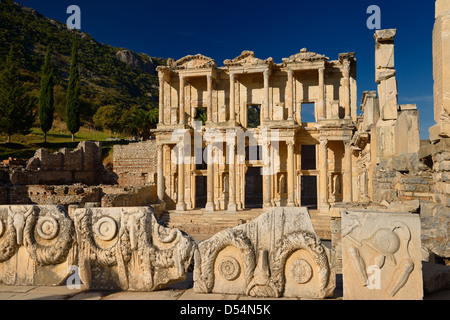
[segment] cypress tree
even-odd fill
[[[44,133],[44,143],[48,142],[47,141],[47,135],[48,131],[52,128],[53,123],[54,111],[54,88],[55,82],[53,70],[53,66],[51,62],[51,51],[50,46],[47,48],[47,52],[44,64],[42,68],[42,72],[43,76],[41,82],[41,88],[39,100],[40,105],[39,110],[39,116],[40,124],[41,128]]]
[[[26,91],[21,80],[21,75],[19,65],[14,59],[15,55],[12,45],[10,52],[5,62],[3,71],[0,76],[0,133],[6,134],[8,137],[8,143],[11,143],[11,135],[18,133],[25,134],[29,134],[35,119],[35,115],[33,111],[35,105],[35,101]]]
[[[76,44],[73,46],[72,53],[70,71],[70,75],[68,89],[67,93],[66,116],[66,124],[68,129],[72,134],[72,141],[75,141],[75,133],[79,132],[80,126],[80,96],[81,90],[80,77],[78,69],[78,50]]]

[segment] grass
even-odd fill
[[[105,131],[99,131],[84,127],[80,128],[80,130],[75,136],[75,142],[72,142],[71,134],[64,128],[64,124],[56,121],[53,128],[47,135],[47,143],[44,143],[44,135],[40,128],[33,128],[29,135],[22,135],[18,134],[11,137],[11,143],[7,144],[7,137],[0,135],[0,161],[5,160],[9,158],[26,159],[32,158],[38,149],[45,148],[54,153],[62,148],[75,149],[81,141],[95,141],[102,142],[103,146],[103,156],[106,158],[110,153],[114,145],[124,143],[119,141],[106,141],[110,138],[121,139],[125,139],[130,138]]]

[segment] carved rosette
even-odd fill
[[[215,263],[219,263],[219,272],[227,281],[232,281],[238,278],[242,271],[247,286],[253,278],[253,273],[256,266],[256,258],[255,253],[250,241],[246,236],[244,232],[230,229],[220,233],[209,240],[199,244],[195,254],[195,259],[194,290],[198,293],[211,293],[213,289],[215,280],[214,271],[214,267]],[[232,246],[240,250],[243,258],[243,271],[236,260],[230,257],[225,257],[220,261],[216,261],[218,254],[228,246]]]
[[[11,259],[17,252],[20,246],[24,246],[31,258],[37,265],[42,266],[57,265],[65,262],[72,247],[74,234],[73,223],[65,214],[60,207],[54,206],[10,206],[5,210],[0,210],[0,262],[5,262]]]
[[[318,298],[324,298],[328,296],[327,288],[330,278],[331,272],[327,255],[324,247],[317,236],[303,232],[297,232],[286,236],[278,241],[276,246],[277,250],[271,253],[270,257],[271,273],[271,279],[281,293],[284,289],[285,285],[285,278],[284,271],[287,258],[294,252],[298,250],[307,250],[312,256],[316,264],[313,269],[306,261],[302,260],[294,263],[290,271],[297,283],[302,284],[309,282],[312,276],[312,272],[317,271],[319,278]]]
[[[165,228],[159,224],[149,208],[113,208],[110,213],[107,209],[96,209],[92,210],[80,209],[76,211],[75,221],[80,251],[80,275],[87,288],[92,288],[96,286],[93,282],[94,278],[102,277],[99,273],[107,271],[99,271],[96,265],[106,269],[117,268],[118,280],[120,289],[134,291],[152,291],[160,289],[186,275],[194,250],[192,240],[188,237],[183,236],[179,230]],[[177,271],[173,274],[165,271],[172,268]],[[109,286],[115,287],[114,279]],[[162,278],[160,274],[168,275]],[[121,214],[116,214],[119,209]]]

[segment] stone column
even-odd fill
[[[325,94],[325,77],[324,73],[325,69],[323,68],[319,68],[319,96],[318,100],[319,118],[321,119],[325,119],[326,117],[326,113]]]
[[[207,75],[207,85],[208,97],[207,116],[207,120],[208,122],[212,122],[212,117],[213,99],[213,79],[212,75]]]
[[[319,209],[323,212],[329,212],[329,206],[328,199],[329,195],[328,186],[328,153],[327,149],[328,141],[324,139],[320,139],[319,156],[319,177],[320,181],[319,182]]]
[[[214,201],[214,167],[213,148],[213,144],[209,144],[207,147],[207,203],[205,209],[206,211],[210,211],[211,212],[215,210]]]
[[[293,207],[295,206],[294,197],[294,191],[295,175],[294,154],[294,145],[295,147],[294,141],[288,141],[287,143],[288,151],[288,155],[287,159],[288,165],[287,167],[288,171],[288,201],[287,206],[289,207]]]
[[[343,201],[346,203],[351,203],[352,201],[352,152],[352,148],[349,143],[345,143],[345,152],[343,180]]]
[[[179,211],[186,211],[185,195],[185,174],[184,153],[184,148],[185,147],[180,144],[179,143],[178,156],[178,186],[177,190],[178,194],[178,201],[176,206],[176,210]]]
[[[164,173],[163,166],[164,168],[163,151],[163,145],[158,145],[157,148],[157,166],[158,164],[157,173],[157,194],[159,203],[164,203],[165,188],[164,181]]]
[[[288,70],[288,81],[287,92],[288,100],[287,98],[288,108],[288,119],[289,121],[293,121],[294,100],[294,83],[293,70],[289,69]]]
[[[351,111],[350,90],[350,62],[346,60],[344,63],[344,97],[345,115],[345,119],[351,119]]]
[[[179,102],[179,113],[180,111],[179,118],[179,123],[184,125],[185,123],[185,78],[184,76],[180,76],[180,90],[179,97],[180,95]]]
[[[264,77],[264,90],[265,94],[264,111],[264,121],[268,121],[269,119],[270,98],[270,85],[269,81],[270,79],[269,70],[265,70],[263,73]]]
[[[264,208],[268,208],[272,207],[271,200],[271,180],[272,176],[271,172],[270,149],[270,145],[271,145],[270,141],[265,141],[263,145],[263,165],[264,163],[263,172],[263,206]]]
[[[164,123],[164,107],[165,109],[164,102],[164,93],[165,87],[164,89],[165,83],[165,79],[164,75],[159,74],[159,86],[160,84],[159,93],[159,125],[163,125]]]
[[[236,212],[237,210],[236,197],[236,166],[235,151],[236,145],[235,141],[227,142],[229,155],[228,157],[229,161],[228,166],[229,164],[229,198],[228,211],[231,212]]]
[[[230,121],[234,121],[236,120],[235,103],[235,75],[234,73],[230,73]]]

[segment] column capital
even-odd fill
[[[292,69],[288,68],[287,71],[287,73],[289,77],[293,77],[294,73],[294,71]]]

